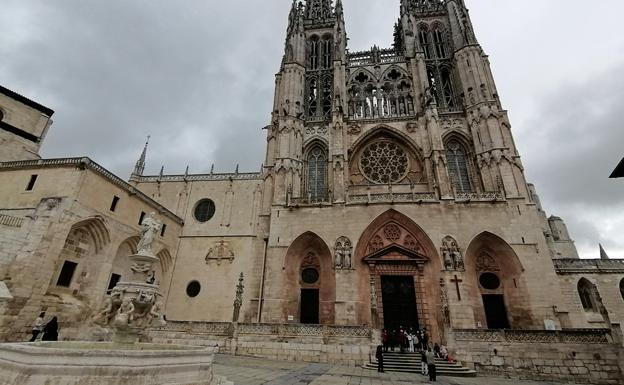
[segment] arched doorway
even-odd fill
[[[355,252],[356,258],[368,268],[369,275],[362,274],[360,283],[361,301],[369,304],[370,323],[375,327],[393,330],[400,328],[426,329],[432,338],[439,341],[444,326],[441,314],[441,299],[439,283],[441,267],[434,245],[422,229],[406,216],[394,210],[389,210],[374,220],[364,232],[359,241]]]
[[[309,324],[333,325],[335,321],[336,286],[331,252],[326,243],[317,235],[311,232],[307,232],[298,237],[291,245],[287,251],[285,263],[285,275],[283,316],[287,321]]]
[[[523,275],[524,270],[518,257],[510,245],[497,235],[487,232],[483,232],[474,238],[466,250],[466,287],[469,293],[469,301],[471,301],[477,328],[498,329],[516,329],[535,327],[529,304],[529,296]]]

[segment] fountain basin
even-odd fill
[[[212,367],[215,349],[211,347],[191,347],[171,345],[143,344],[125,344],[86,342],[42,342],[34,343],[0,344],[0,384],[7,385],[220,385],[232,384],[213,375]]]

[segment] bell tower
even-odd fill
[[[329,180],[333,176],[328,167],[331,162],[329,145],[331,141],[327,135],[320,135],[312,141],[304,142],[304,136],[310,139],[310,132],[329,133],[332,122],[340,119],[339,115],[342,111],[341,100],[344,100],[344,87],[339,86],[343,83],[346,61],[346,36],[342,0],[337,0],[335,7],[330,0],[308,0],[305,4],[294,0],[290,11],[283,58],[280,70],[276,77],[276,87],[271,125],[268,126],[265,185],[268,189],[272,204],[289,204],[294,201],[325,202],[330,200]]]

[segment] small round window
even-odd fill
[[[197,297],[199,294],[201,290],[201,286],[199,282],[197,281],[191,281],[187,286],[186,291],[187,295],[192,298]]]
[[[319,274],[317,270],[313,268],[307,268],[302,271],[302,281],[307,284],[313,284],[318,282],[319,278]]]
[[[484,273],[480,276],[479,281],[480,285],[485,289],[490,290],[498,290],[501,284],[499,277],[495,274],[491,273]]]
[[[209,199],[203,199],[197,203],[194,212],[195,219],[200,222],[206,222],[210,220],[214,216],[215,212],[215,205],[213,201]]]

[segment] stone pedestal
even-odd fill
[[[122,345],[111,343],[73,342],[54,342],[56,343],[12,344],[0,345],[0,384],[7,385],[182,385],[231,385],[233,384],[213,375],[212,366],[215,348],[185,347],[170,345],[139,344],[133,345]]]

